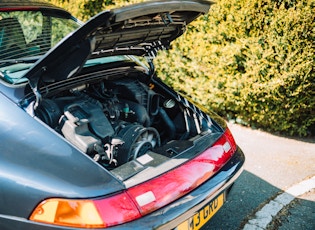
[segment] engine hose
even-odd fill
[[[176,128],[173,122],[169,117],[168,115],[163,108],[159,108],[159,114],[161,118],[162,118],[166,125],[168,131],[169,137],[170,139],[174,139],[176,134]]]
[[[139,123],[145,127],[149,127],[151,125],[150,118],[147,111],[146,110],[143,106],[131,101],[123,100],[121,100],[121,103],[118,105],[122,111],[123,109],[123,107],[127,104],[130,110],[134,112],[134,114],[132,117],[136,119],[135,122]]]

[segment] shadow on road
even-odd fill
[[[259,130],[255,130],[234,124],[229,123],[228,125],[236,141],[245,154],[246,160],[243,173],[236,182],[226,203],[203,229],[206,230],[212,229],[217,230],[236,230],[241,229],[252,215],[280,193],[294,185],[315,175],[315,170],[314,166],[315,162],[315,139],[302,138],[304,139],[286,137],[270,134]],[[315,229],[315,191],[313,191],[314,197],[308,200],[298,197],[302,201],[296,203],[295,207],[285,207],[284,211],[288,209],[288,213],[279,213],[288,218],[283,219],[279,219],[279,223],[271,227],[272,230],[301,229]],[[304,222],[309,224],[309,226],[299,227]],[[289,227],[291,222],[295,222],[294,228]],[[310,207],[307,211],[299,208]],[[310,221],[306,215],[310,215],[312,220]],[[297,213],[301,213],[299,221]]]
[[[255,175],[245,170],[236,182],[225,204],[211,220],[201,230],[241,230],[251,217],[267,203],[281,193],[283,193],[283,191]],[[300,198],[296,199],[291,203],[280,211],[272,223],[266,228],[269,230],[289,230],[302,229],[311,230],[315,229],[315,204],[314,200],[315,192],[309,195],[305,195]],[[311,198],[308,201],[307,197]]]
[[[267,229],[287,230],[294,230],[298,229],[305,230],[315,230],[315,191],[313,191],[302,196],[296,199],[282,211],[281,215],[278,215],[276,219],[274,220],[274,224],[270,226],[271,227]]]
[[[249,215],[254,214],[259,207],[271,198],[272,198],[282,191],[275,187],[253,174],[245,170],[238,179],[235,183],[229,197],[228,196],[227,201],[225,204],[211,220],[201,230],[237,230],[241,228],[247,221],[246,217]]]

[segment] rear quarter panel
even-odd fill
[[[101,167],[91,159],[67,142],[59,135],[39,121],[33,118],[23,110],[11,101],[0,92],[0,202],[0,215],[17,216],[27,218],[35,206],[43,200],[49,197],[59,197],[78,198],[97,197],[116,192],[125,187],[107,171]]]

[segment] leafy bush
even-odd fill
[[[308,0],[219,0],[211,9],[209,14],[202,17],[187,28],[187,33],[173,43],[170,51],[162,53],[156,61],[157,71],[164,81],[182,93],[190,95],[193,100],[229,119],[233,119],[241,123],[271,131],[291,135],[305,136],[315,132],[315,73],[314,69],[315,49],[315,2]],[[141,1],[133,0],[104,1],[94,0],[49,0],[56,2],[62,2],[66,5],[76,4],[80,10],[73,13],[83,19],[107,7],[114,7]],[[111,6],[106,6],[105,2]]]
[[[63,8],[69,11],[70,12],[76,17],[83,21],[87,20],[91,17],[104,10],[107,10],[115,7],[119,7],[135,3],[142,2],[145,0],[46,0],[46,1]]]
[[[314,69],[315,37],[315,6],[311,1],[303,0],[296,1],[284,0],[242,0],[223,0],[212,6],[210,14],[205,16],[188,28],[187,34],[173,44],[173,49],[157,60],[160,74],[164,75],[164,80],[179,90],[192,96],[192,99],[229,119],[233,119],[239,122],[270,131],[291,135],[306,136],[315,131],[315,73]],[[174,61],[172,67],[165,61],[165,57]]]

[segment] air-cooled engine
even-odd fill
[[[113,167],[123,164],[140,156],[156,147],[160,146],[160,137],[158,132],[155,128],[150,127],[159,110],[159,96],[143,84],[136,81],[125,81],[112,82],[108,85],[86,86],[84,90],[73,89],[71,95],[62,96],[51,99],[44,99],[35,114],[47,124],[63,135],[64,137],[78,148],[89,155],[95,160],[108,167]]]

